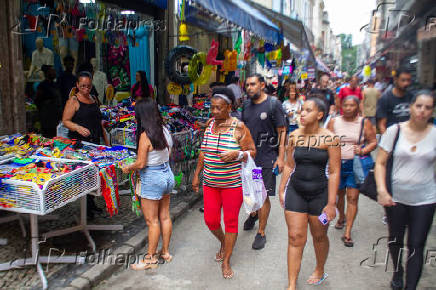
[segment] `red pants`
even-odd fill
[[[218,230],[221,225],[221,208],[223,208],[224,218],[225,232],[230,233],[238,233],[238,218],[243,199],[242,187],[232,188],[216,188],[203,185],[204,205],[204,219],[206,224],[211,231]]]

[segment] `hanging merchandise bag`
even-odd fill
[[[243,201],[245,209],[248,214],[254,212],[258,210],[262,207],[267,195],[262,176],[262,167],[256,167],[255,162],[249,154],[247,162],[242,162],[242,168],[241,173],[243,192]]]

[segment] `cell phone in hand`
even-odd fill
[[[274,175],[278,176],[279,174],[279,169],[277,165],[272,171]]]
[[[326,214],[327,213],[322,213],[318,218],[320,222],[324,225],[327,225],[329,221],[328,222],[328,218]]]

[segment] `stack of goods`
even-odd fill
[[[0,180],[5,179],[27,181],[35,183],[42,190],[49,180],[54,179],[65,174],[88,165],[85,163],[76,163],[45,161],[33,158],[15,158],[5,162],[0,165]]]
[[[200,95],[194,95],[193,100],[193,105],[192,107],[197,110],[193,113],[197,118],[204,122],[208,120],[210,117],[210,100],[207,96],[207,95],[202,94]]]
[[[72,163],[72,167],[64,162],[61,167],[58,162],[40,162],[37,158],[41,157],[52,158],[59,158],[71,160],[91,162],[100,169],[101,188],[101,192],[106,202],[108,212],[111,216],[118,213],[119,204],[118,185],[121,180],[128,178],[122,174],[121,167],[134,162],[135,154],[124,147],[120,146],[111,147],[101,146],[59,137],[49,139],[33,134],[25,135],[15,134],[17,135],[5,136],[0,141],[0,158],[9,162],[3,162],[0,171],[0,180],[5,179],[29,181],[36,183],[41,190],[48,181],[79,167],[81,163],[76,162]],[[15,156],[22,158],[17,158],[10,160]]]
[[[5,136],[0,139],[0,161],[14,156],[21,157],[25,157],[34,154],[37,150],[41,148],[51,141],[51,140],[35,134],[28,134],[26,135],[17,134],[9,136]]]
[[[43,214],[56,209],[81,195],[85,194],[96,189],[98,183],[97,179],[98,173],[95,167],[91,163],[42,157],[24,158],[15,158],[5,160],[0,163],[0,207],[8,209],[12,208],[16,211]]]
[[[120,146],[109,147],[90,144],[84,144],[80,143],[75,146],[75,148],[67,148],[61,152],[62,158],[77,160],[90,161],[100,169],[101,193],[105,200],[108,213],[112,216],[118,213],[119,205],[119,184],[123,179],[124,177],[121,171],[121,167],[133,163],[134,161],[135,154],[124,147]],[[57,152],[48,148],[44,148],[38,152],[38,155],[47,156],[52,156]]]

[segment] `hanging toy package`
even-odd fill
[[[249,155],[247,162],[242,162],[242,168],[241,173],[243,192],[243,201],[245,209],[248,214],[254,212],[258,210],[262,207],[267,195],[262,176],[262,167],[256,167],[255,163],[251,156]]]

